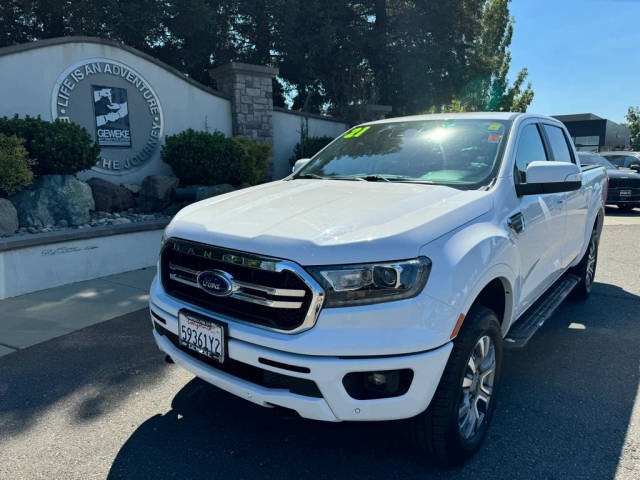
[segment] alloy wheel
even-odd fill
[[[496,360],[495,347],[489,335],[483,335],[476,343],[468,359],[461,385],[462,389],[461,399],[458,408],[458,425],[460,435],[467,440],[471,439],[478,431],[485,420],[493,391],[496,368]]]

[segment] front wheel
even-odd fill
[[[444,466],[460,465],[474,454],[482,444],[494,412],[502,362],[502,337],[498,320],[494,312],[482,306],[478,305],[471,308],[458,335],[454,341],[454,347],[431,404],[426,411],[413,419],[414,438],[420,454],[433,454],[437,461]]]

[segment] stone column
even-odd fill
[[[264,142],[272,143],[273,137],[273,116],[272,79],[279,73],[277,68],[242,63],[232,62],[209,70],[210,76],[217,81],[217,89],[228,95],[231,100],[232,122],[233,135],[241,136]]]
[[[209,70],[210,76],[216,80],[218,90],[230,96],[231,103],[232,125],[232,134],[271,144],[273,144],[273,103],[272,80],[278,73],[278,69],[270,67],[235,62],[231,62]],[[271,158],[268,165],[267,178],[272,179],[273,167]]]

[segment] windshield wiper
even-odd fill
[[[295,179],[326,179],[326,177],[314,174],[301,174],[303,175],[298,175],[293,178]]]
[[[367,176],[357,177],[352,177],[357,179],[372,182],[379,182],[377,181],[391,182],[391,180],[390,179],[380,175],[365,175]]]
[[[332,180],[336,180],[359,181],[365,181],[362,177],[352,177],[330,176],[323,176],[315,174],[301,174],[293,178],[296,179],[313,179]]]

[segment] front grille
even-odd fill
[[[155,322],[154,327],[157,332],[170,340],[172,344],[184,352],[204,363],[216,369],[257,385],[274,389],[285,389],[295,394],[322,399],[322,395],[315,382],[311,380],[282,374],[263,369],[229,358],[226,359],[222,364],[206,356],[182,346],[179,343],[178,336]]]
[[[163,248],[160,261],[162,285],[168,294],[210,311],[227,315],[235,319],[268,328],[291,333],[312,327],[324,297],[321,288],[299,267],[287,261],[202,244],[178,239],[169,239]],[[201,271],[222,270],[233,277],[233,291],[230,296],[214,296],[201,289],[198,284],[197,277]]]

